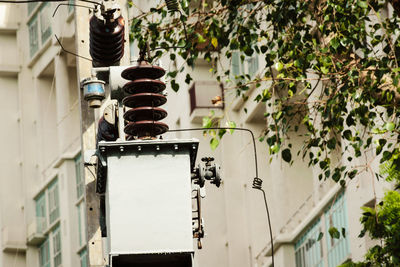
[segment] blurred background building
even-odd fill
[[[3,144],[0,159],[0,267],[88,267],[85,209],[85,179],[82,164],[82,146],[95,148],[96,121],[102,112],[88,109],[86,101],[80,102],[79,80],[90,75],[90,63],[64,52],[56,39],[55,34],[67,50],[88,56],[88,10],[63,5],[52,18],[57,2],[21,4],[0,4],[0,88],[2,123],[0,135]],[[328,181],[318,181],[318,172],[296,157],[294,166],[289,166],[279,158],[274,158],[270,164],[267,143],[257,142],[260,176],[263,180],[270,208],[274,238],[275,267],[336,266],[347,259],[360,260],[372,243],[368,237],[358,238],[361,228],[359,221],[362,205],[374,205],[375,199],[382,197],[385,188],[369,173],[360,174],[344,189]],[[197,137],[200,141],[199,157],[212,155],[222,166],[224,182],[220,188],[207,187],[207,197],[203,202],[206,235],[202,250],[196,251],[196,266],[219,267],[262,267],[271,265],[271,247],[262,193],[251,188],[254,176],[252,144],[249,133],[236,131],[231,135],[227,134],[214,152],[209,148],[209,139],[200,132],[165,133],[164,138],[182,138]],[[165,107],[169,114],[167,121],[171,129],[201,127],[202,118],[212,111],[236,122],[238,127],[249,128],[258,136],[265,127],[264,114],[267,110],[265,103],[252,101],[258,93],[255,87],[247,92],[248,102],[236,97],[235,92],[227,90],[210,75],[208,63],[199,60],[191,73],[194,80],[189,86],[184,83],[185,75],[178,76],[181,87],[177,94],[168,87],[168,102]],[[249,57],[242,63],[238,52],[234,54],[231,64],[232,72],[257,75],[265,64],[262,57]],[[171,61],[167,55],[161,59],[162,66],[169,70],[183,64],[182,60]],[[327,231],[332,225],[345,231],[345,237],[331,239]],[[135,11],[125,1],[120,1],[125,16],[134,17]],[[130,51],[122,63],[126,65],[139,54],[132,44]],[[147,10],[157,2],[140,0],[134,2],[143,10]],[[302,144],[301,137],[294,135],[290,138],[299,148]],[[210,100],[216,96],[224,98],[221,104],[213,105]],[[341,151],[337,151],[336,161],[341,161]]]

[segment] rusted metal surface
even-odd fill
[[[160,93],[166,88],[165,83],[158,80],[160,78],[165,74],[165,70],[158,66],[151,65],[144,61],[141,61],[138,66],[131,67],[123,71],[121,75],[123,78],[132,81],[127,83],[123,88],[126,94],[131,94],[123,99],[123,105],[132,108],[124,114],[124,119],[129,122],[124,129],[124,132],[131,137],[129,139],[133,137],[144,139],[148,138],[153,139],[158,135],[165,133],[169,129],[165,123],[158,122],[167,116],[167,112],[158,106],[165,104],[167,100],[165,96]]]

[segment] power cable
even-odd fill
[[[269,210],[265,191],[262,188],[262,186],[263,180],[259,178],[258,165],[258,160],[257,155],[256,144],[254,134],[250,129],[246,128],[221,127],[212,127],[210,128],[196,128],[180,129],[170,130],[167,132],[183,132],[196,131],[219,130],[234,130],[245,131],[251,134],[252,141],[253,145],[254,158],[255,168],[255,177],[253,180],[252,188],[258,190],[259,190],[263,193],[264,201],[269,228],[270,239],[271,247],[271,251],[272,267],[274,267],[274,251],[273,240],[272,229]]]
[[[0,3],[12,3],[17,4],[26,3],[43,2],[64,2],[68,0],[14,0],[16,1],[9,0],[0,0]],[[97,5],[101,5],[103,4],[94,1],[86,0],[76,0],[79,1],[89,3]]]

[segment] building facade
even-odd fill
[[[80,99],[79,81],[90,75],[91,63],[65,52],[58,42],[57,37],[65,49],[88,57],[88,10],[60,5],[55,16],[56,3],[31,3],[27,5],[0,4],[0,95],[3,101],[0,107],[4,122],[0,136],[4,147],[1,157],[0,193],[0,266],[33,267],[88,267],[89,263],[86,229],[90,215],[86,219],[85,186],[93,180],[90,172],[81,170],[83,150],[95,148],[96,121],[104,108],[94,111],[87,108],[87,103]],[[317,173],[298,157],[292,167],[287,165],[278,157],[269,162],[267,143],[257,142],[259,171],[269,203],[274,241],[275,266],[293,267],[336,266],[347,259],[360,260],[373,242],[367,238],[358,238],[360,230],[361,205],[373,205],[375,199],[381,198],[387,185],[378,183],[371,173],[360,174],[344,188],[329,181],[320,182]],[[216,150],[210,150],[209,137],[200,132],[165,133],[164,138],[197,138],[201,141],[198,157],[211,156],[222,166],[223,182],[220,188],[207,185],[207,197],[202,201],[206,235],[203,241],[203,249],[197,250],[195,258],[197,266],[222,267],[271,267],[271,246],[262,193],[252,188],[254,169],[252,142],[249,133],[237,131],[226,135]],[[168,101],[165,107],[169,114],[166,121],[171,129],[202,127],[202,118],[212,111],[236,123],[238,127],[251,129],[257,137],[263,131],[265,123],[263,114],[267,111],[266,103],[250,101],[258,95],[257,88],[251,88],[247,93],[249,101],[244,101],[218,83],[210,74],[208,63],[199,60],[191,74],[194,80],[190,85],[185,85],[183,73],[176,78],[182,86],[177,94],[168,86]],[[239,53],[235,53],[232,62],[226,62],[235,74],[247,73],[255,76],[262,71],[263,58],[255,56],[241,62]],[[180,58],[172,62],[166,54],[161,60],[161,65],[168,70],[184,63]],[[125,1],[120,1],[124,16],[130,18],[135,15],[135,7],[129,7]],[[133,45],[121,63],[125,65],[139,56]],[[148,10],[157,2],[140,0],[134,2],[143,10]],[[340,239],[332,239],[328,233],[332,226],[342,231]],[[224,96],[223,104],[215,106],[210,103],[215,95]],[[301,146],[302,139],[294,134],[291,138],[293,145]],[[336,160],[341,161],[340,150]]]

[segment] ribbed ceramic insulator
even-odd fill
[[[166,84],[159,80],[165,73],[164,69],[160,67],[151,65],[144,61],[141,61],[138,66],[128,68],[123,71],[121,75],[124,79],[131,80],[122,88],[128,96],[123,99],[123,104],[127,107],[131,108],[124,115],[124,119],[129,123],[125,126],[124,130],[127,135],[143,139],[148,138],[154,138],[158,135],[165,133],[168,129],[167,125],[158,121],[163,119],[167,116],[167,112],[163,109],[158,107],[168,102],[166,98],[161,92],[166,88]]]

